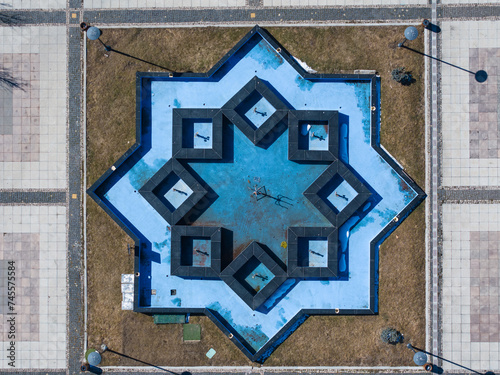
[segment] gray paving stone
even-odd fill
[[[0,191],[0,204],[57,204],[66,203],[67,195],[65,191]]]
[[[431,9],[422,7],[406,8],[401,7],[389,8],[374,8],[270,8],[248,9],[244,8],[232,9],[190,9],[189,11],[178,9],[132,10],[93,10],[84,12],[84,18],[86,22],[105,24],[144,23],[195,23],[199,22],[210,23],[241,22],[257,22],[304,21],[308,22],[319,21],[346,21],[353,20],[376,21],[397,19],[398,21],[429,18]],[[251,12],[255,17],[251,19]]]
[[[81,199],[69,199],[68,243],[68,298],[68,369],[70,374],[75,374],[79,372],[84,345],[83,338],[84,328],[83,305],[83,288],[82,277],[83,273],[82,254],[82,232]],[[69,177],[69,192],[73,194],[79,192],[81,188],[82,173],[81,168],[82,163],[81,146],[81,97],[82,84],[81,79],[82,75],[81,68],[81,48],[82,34],[79,28],[70,28],[68,38],[69,55],[68,62],[69,88],[69,128],[68,132],[69,148],[68,163]]]
[[[500,190],[491,189],[471,188],[464,188],[458,189],[447,188],[443,189],[439,189],[438,193],[440,201],[478,201],[487,202],[500,201]]]
[[[2,10],[0,17],[0,24],[5,23],[5,20],[8,19],[12,20],[14,25],[25,25],[48,24],[66,24],[66,11],[31,11],[9,10]]]

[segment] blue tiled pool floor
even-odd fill
[[[287,227],[302,226],[321,227],[331,225],[325,217],[319,213],[303,194],[306,189],[325,169],[328,165],[320,164],[301,164],[289,161],[287,157],[288,132],[283,133],[267,150],[256,146],[234,126],[234,162],[190,162],[189,164],[214,191],[218,196],[214,203],[197,219],[194,225],[208,226],[216,224],[233,231],[234,254],[236,255],[251,242],[255,240],[268,246],[282,261],[286,262],[286,249],[280,245],[286,238]],[[255,187],[265,186],[267,194],[273,197],[258,197],[253,194]],[[276,197],[283,196],[281,205],[276,203]]]

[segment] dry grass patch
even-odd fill
[[[424,247],[425,215],[423,204],[382,244],[380,251],[380,281],[379,316],[312,316],[272,354],[265,365],[339,366],[366,365],[411,365],[411,353],[402,345],[392,346],[379,342],[380,331],[387,326],[398,328],[418,346],[424,345],[425,323],[425,300]],[[406,50],[398,50],[395,43],[403,36],[404,27],[380,26],[376,27],[270,28],[270,32],[288,51],[322,73],[351,72],[355,69],[376,69],[382,78],[382,144],[404,167],[420,186],[424,186],[424,96],[423,57]],[[202,341],[194,344],[182,344],[182,327],[178,325],[155,326],[152,317],[120,310],[120,274],[133,272],[133,256],[127,255],[127,244],[132,242],[104,211],[89,199],[87,209],[89,323],[88,327],[89,347],[96,347],[105,341],[111,349],[150,363],[175,366],[202,365],[249,365],[249,361],[207,317],[192,317],[191,322],[202,325]],[[113,53],[105,58],[101,44],[89,42],[87,52],[87,186],[93,183],[135,142],[135,71],[160,71],[153,66]],[[119,29],[105,30],[101,39],[115,49],[176,71],[206,72],[248,32],[249,28],[184,28],[180,29]],[[416,82],[409,87],[400,85],[391,79],[391,70],[402,65],[412,72]],[[133,365],[137,363],[129,359],[111,354],[104,356],[104,365]],[[218,353],[209,361],[204,354],[213,346]],[[412,47],[423,51],[423,40],[412,41]]]

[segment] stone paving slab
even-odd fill
[[[361,21],[373,21],[396,20],[400,21],[430,18],[431,9],[424,7],[402,8],[404,7],[384,8],[375,7],[353,8],[320,8],[307,7],[303,8],[257,8],[251,9],[247,8],[213,9],[191,9],[187,11],[178,9],[138,10],[86,10],[83,18],[87,22],[110,25],[121,24],[143,24],[162,23],[189,24],[202,22],[207,24],[216,23],[225,23],[246,22],[253,25],[263,22],[293,22],[297,21],[310,22],[321,22],[348,21],[354,19]]]
[[[441,3],[447,5],[452,4],[456,5],[457,4],[463,4],[467,5],[472,4],[498,4],[498,1],[496,0],[441,0]]]
[[[442,23],[441,28],[444,36],[442,44],[442,60],[471,71],[483,69],[489,74],[485,83],[477,83],[472,74],[448,65],[441,64],[442,111],[442,186],[498,186],[499,150],[498,116],[500,103],[498,88],[499,71],[496,67],[500,45],[500,21],[454,21]]]
[[[65,206],[0,206],[0,270],[13,272],[15,279],[7,280],[8,274],[1,272],[0,291],[0,351],[0,369],[62,369],[66,367],[66,251],[67,247],[66,234],[67,211]],[[9,365],[13,358],[8,359],[6,353],[11,351],[11,341],[14,342],[14,367]],[[15,286],[15,298],[9,299],[5,288]],[[15,284],[8,284],[9,280]],[[13,333],[15,337],[8,336]],[[14,318],[14,324],[10,319]]]
[[[46,9],[66,9],[66,0],[2,0],[2,8],[9,9],[25,9],[29,10]]]
[[[67,195],[65,191],[0,191],[0,204],[8,204],[12,205],[21,204],[65,204],[67,199]]]
[[[443,275],[442,302],[443,306],[442,317],[442,333],[443,357],[478,371],[494,371],[500,368],[499,351],[500,347],[499,326],[500,302],[499,284],[500,278],[499,268],[500,256],[500,204],[443,204],[442,209],[443,235],[443,252],[442,259]],[[456,367],[445,362],[444,369],[457,369]]]
[[[24,27],[0,28],[0,60],[2,64],[23,87],[12,89],[12,134],[0,134],[0,189],[66,189],[66,146],[66,75],[67,71],[66,54],[66,27],[48,26],[22,26]]]
[[[66,11],[50,10],[35,11],[21,10],[2,10],[2,14],[12,20],[13,25],[28,25],[51,24],[65,24],[66,20]]]

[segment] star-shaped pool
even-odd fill
[[[264,30],[256,26],[213,68],[205,74],[137,73],[137,143],[89,189],[89,193],[136,241],[134,311],[150,314],[204,313],[253,361],[263,362],[279,344],[312,314],[376,314],[378,310],[377,254],[379,245],[426,196],[379,145],[380,78],[374,74],[317,75],[308,73]]]

